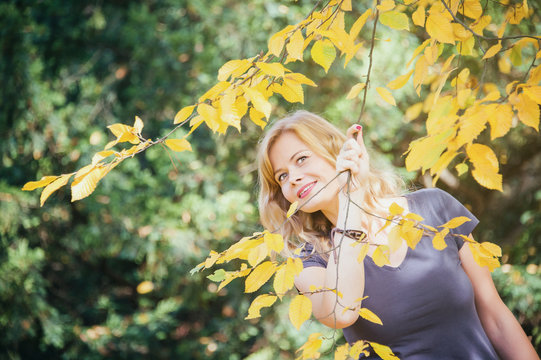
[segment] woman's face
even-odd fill
[[[336,171],[334,167],[322,157],[315,153],[292,132],[284,132],[272,145],[269,152],[269,157],[274,173],[274,178],[280,186],[284,197],[291,203],[298,201],[301,206],[335,177]],[[338,181],[335,180],[303,207],[302,211],[309,213],[321,210],[332,223],[337,219],[332,219],[338,212],[338,199],[337,194],[339,190]]]

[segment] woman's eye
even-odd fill
[[[283,173],[279,175],[277,179],[278,179],[278,182],[282,182],[285,178],[286,177],[286,173]]]
[[[307,156],[302,156],[297,159],[297,163],[299,164],[303,162],[307,159]]]

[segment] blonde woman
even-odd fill
[[[258,156],[260,186],[259,207],[262,224],[268,229],[279,229],[287,244],[286,256],[291,256],[294,249],[301,247],[304,269],[295,280],[296,288],[311,299],[315,318],[331,328],[343,328],[345,338],[350,344],[362,339],[388,345],[400,359],[498,359],[539,359],[523,330],[497,293],[488,270],[477,265],[468,247],[456,234],[469,236],[479,221],[452,196],[438,189],[428,189],[407,193],[398,176],[373,167],[362,139],[362,126],[351,126],[345,135],[321,117],[305,111],[299,111],[275,123],[266,133],[260,145]],[[377,246],[387,244],[387,230],[379,231],[391,203],[399,204],[406,211],[421,215],[425,224],[435,227],[457,216],[466,216],[472,220],[455,229],[446,238],[447,247],[441,251],[435,250],[428,235],[424,235],[414,251],[405,244],[389,255],[390,265],[377,267],[371,257]],[[357,310],[362,306],[376,313],[384,325],[374,324],[359,317]],[[359,242],[369,242],[368,256],[360,264],[357,260],[361,246],[351,246]],[[291,203],[296,201],[302,209],[282,226]],[[335,289],[343,296],[339,297],[332,291],[310,291],[311,286],[321,289]]]

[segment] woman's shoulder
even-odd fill
[[[409,202],[414,201],[418,204],[426,206],[429,204],[436,208],[444,207],[450,204],[455,204],[459,202],[451,195],[445,191],[438,188],[423,188],[407,194],[405,195]]]

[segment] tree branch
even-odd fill
[[[369,85],[371,72],[373,61],[373,52],[375,41],[375,35],[378,21],[379,17],[379,11],[376,6],[376,10],[374,24],[372,31],[370,52],[369,55],[369,67],[367,73],[366,85],[365,85],[362,104],[360,113],[358,118],[358,122],[360,123],[364,112],[366,101],[367,93]],[[377,5],[380,5],[380,0],[377,0]]]

